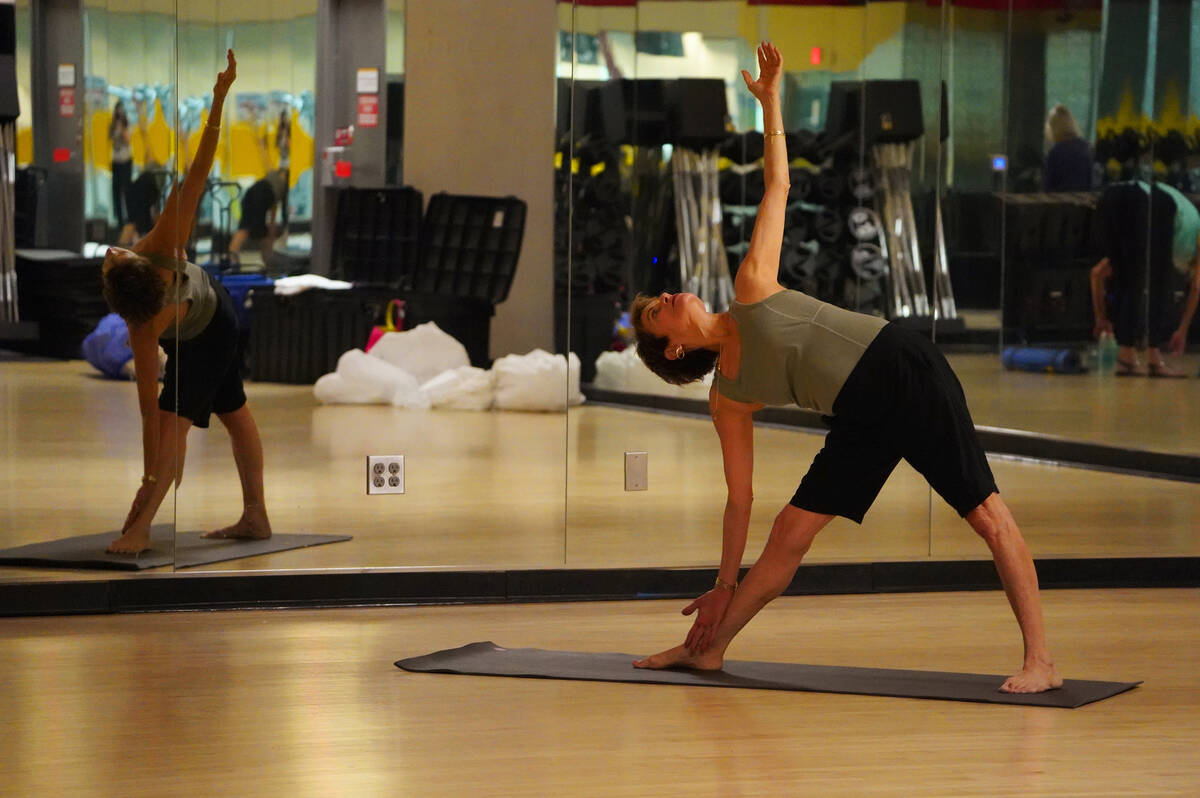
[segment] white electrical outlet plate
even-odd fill
[[[404,482],[404,457],[400,455],[371,455],[366,458],[367,495],[384,494],[401,494],[405,493]]]
[[[625,491],[644,491],[648,489],[648,453],[643,451],[626,451],[625,456]]]

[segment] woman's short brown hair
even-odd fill
[[[654,298],[639,294],[634,300],[631,310],[631,319],[635,330],[638,356],[650,370],[665,381],[675,385],[685,385],[702,379],[714,369],[718,355],[716,351],[704,348],[692,350],[679,359],[667,359],[665,352],[669,342],[665,336],[656,336],[646,330],[642,322],[643,313]]]
[[[149,321],[163,309],[166,296],[166,287],[156,268],[144,257],[122,259],[112,265],[103,275],[103,294],[111,309],[131,324],[141,324]]]

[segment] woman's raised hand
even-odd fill
[[[759,76],[756,81],[751,79],[750,73],[743,69],[741,73],[751,93],[761,102],[770,97],[778,95],[783,63],[783,59],[777,48],[769,42],[763,41],[757,49],[757,56],[759,68]]]
[[[227,68],[218,75],[214,89],[214,93],[219,93],[225,95],[236,77],[236,60],[232,49],[227,50]]]

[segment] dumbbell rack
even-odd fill
[[[15,323],[19,321],[16,272],[14,251],[15,231],[13,224],[14,214],[14,175],[10,172],[12,157],[15,153],[15,121],[5,121],[0,126],[0,323]]]
[[[957,317],[946,257],[940,203],[937,203],[935,230],[934,302],[931,306],[927,291],[911,196],[911,167],[915,142],[877,144],[873,146],[872,153],[880,178],[875,201],[884,229],[885,252],[889,266],[890,318],[927,317],[949,319]]]
[[[872,249],[875,254],[865,268],[853,267],[843,251],[848,229],[844,201],[851,198],[862,204],[875,194],[873,170],[860,169],[850,178],[829,167],[818,168],[801,155],[789,169],[791,186],[785,213],[785,225],[778,279],[785,285],[820,299],[863,312],[883,312],[884,275],[888,268],[879,251],[887,246],[881,241],[880,224],[874,211],[867,211],[874,220],[868,240],[880,243]],[[758,209],[755,204],[729,203],[727,198],[722,210],[725,217],[754,219]],[[761,175],[762,165],[761,161],[740,166],[735,162],[726,166],[729,172],[747,179],[752,175]],[[747,235],[738,243],[726,248],[729,263],[734,264],[748,249]],[[748,190],[744,203],[758,202],[763,191],[760,178],[757,192]]]
[[[718,157],[716,148],[699,152],[676,145],[672,153],[671,164],[674,189],[674,201],[677,227],[681,290],[696,294],[713,313],[727,310],[735,295],[722,235],[722,210],[718,186]]]

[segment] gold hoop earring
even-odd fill
[[[684,347],[680,345],[676,347],[675,353],[676,359],[682,359],[686,353]]]

